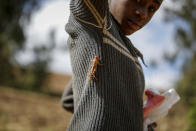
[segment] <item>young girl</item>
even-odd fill
[[[109,2],[106,0],[71,0],[70,7],[71,12],[70,15],[69,20],[66,26],[66,30],[69,35],[68,43],[71,58],[72,70],[73,73],[72,80],[66,90],[62,98],[62,103],[64,108],[74,112],[72,119],[67,130],[72,131],[143,131],[143,93],[145,86],[144,76],[142,68],[137,58],[141,58],[144,64],[143,55],[134,46],[126,36],[131,34],[140,29],[146,24],[147,24],[162,3],[162,0],[110,0]]]

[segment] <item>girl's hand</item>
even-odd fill
[[[165,96],[164,96],[157,94],[150,90],[146,90],[145,93],[147,97],[147,102],[144,108],[143,109],[143,116],[144,118],[151,112],[156,108],[162,104],[165,99]]]

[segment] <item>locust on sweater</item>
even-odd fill
[[[139,56],[143,61],[143,55],[135,48],[131,42],[121,31],[118,24],[109,12],[108,0],[71,0],[70,5],[70,15],[68,23],[66,25],[66,30],[69,35],[67,43],[69,48],[72,68],[72,79],[62,98],[62,104],[64,108],[74,112],[73,116],[67,130],[70,131],[143,131],[143,93],[145,84],[143,71],[138,59]],[[95,72],[91,69],[93,65],[93,60],[95,57],[99,57],[99,63],[95,69]],[[94,73],[96,78],[92,78],[90,74]]]

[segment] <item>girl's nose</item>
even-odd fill
[[[137,9],[135,12],[137,16],[138,15],[141,19],[145,19],[149,16],[148,15],[147,9],[143,8],[139,8],[141,9]]]

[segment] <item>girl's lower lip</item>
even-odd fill
[[[136,30],[140,28],[141,27],[135,24],[129,20],[128,19],[128,24],[132,29]]]

